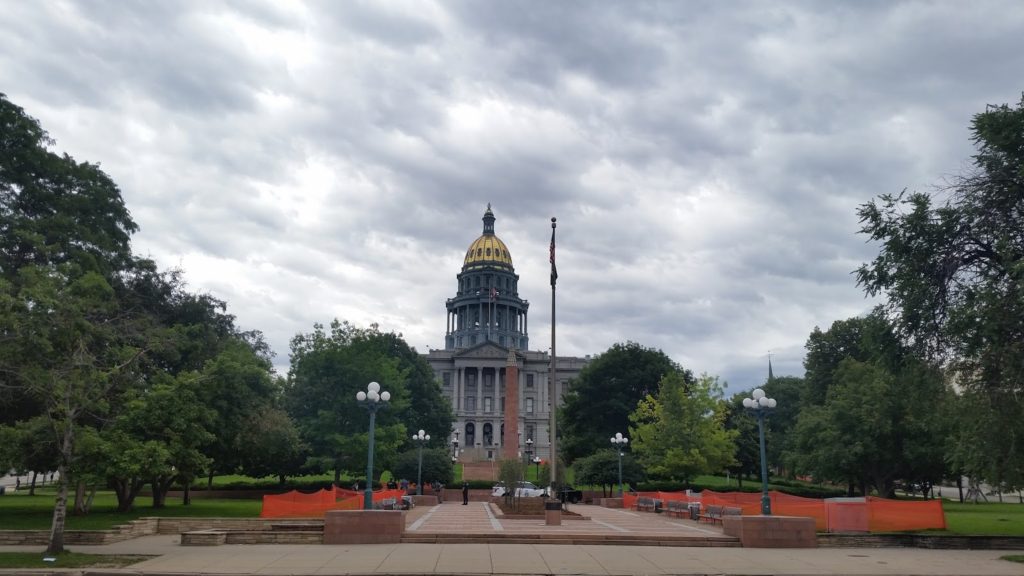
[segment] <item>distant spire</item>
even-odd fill
[[[494,227],[495,217],[491,208],[491,204],[489,202],[487,208],[484,214],[483,219],[484,224],[483,229],[483,234],[488,235],[494,235]]]
[[[771,353],[769,350],[768,357],[768,382],[770,382],[774,379],[771,361]]]

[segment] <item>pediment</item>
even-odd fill
[[[504,360],[508,358],[508,348],[489,342],[485,342],[476,345],[470,348],[459,351],[454,354],[454,358],[478,358],[497,359]],[[517,359],[521,355],[516,353]]]

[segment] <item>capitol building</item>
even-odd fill
[[[521,297],[511,254],[507,246],[495,233],[495,217],[489,204],[483,216],[483,233],[470,244],[457,279],[455,295],[446,301],[447,314],[444,350],[430,350],[425,356],[441,384],[443,394],[451,403],[455,417],[452,439],[458,442],[457,457],[462,463],[522,457],[527,449],[527,439],[533,455],[546,459],[550,454],[549,418],[552,401],[549,383],[551,359],[547,351],[529,351],[528,320],[529,302]],[[558,357],[554,395],[555,405],[560,404],[569,382],[579,374],[590,358]]]

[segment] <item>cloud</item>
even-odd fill
[[[520,293],[531,302],[532,348],[549,348],[548,244],[551,216],[559,218],[559,354],[592,355],[626,339],[662,349],[694,371],[721,374],[735,390],[763,382],[770,349],[776,374],[800,374],[804,343],[812,328],[867,311],[875,304],[855,286],[852,271],[878,250],[857,233],[856,207],[880,193],[925,189],[962,170],[972,153],[967,126],[986,104],[1016,101],[1022,88],[1007,71],[1024,69],[1023,14],[1014,3],[686,3],[268,2],[188,2],[171,5],[66,2],[13,4],[0,19],[0,87],[42,122],[63,151],[101,165],[118,183],[140,228],[134,247],[166,267],[181,266],[192,287],[226,300],[242,328],[264,330],[285,371],[289,337],[336,317],[400,332],[420,350],[443,345],[445,311],[466,247],[480,234],[483,209],[490,201],[520,277]]]

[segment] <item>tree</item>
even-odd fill
[[[308,455],[308,447],[302,442],[297,428],[289,416],[281,409],[267,406],[261,412],[253,413],[244,425],[246,432],[243,436],[239,436],[236,448],[240,457],[242,473],[257,478],[272,475],[278,476],[280,484],[284,485],[287,477],[300,473]]]
[[[946,408],[950,397],[940,372],[921,363],[910,363],[896,374],[876,362],[863,362],[848,358],[841,362],[833,377],[833,384],[823,405],[810,407],[801,414],[795,432],[798,450],[797,464],[802,471],[812,474],[816,479],[850,483],[860,488],[862,495],[872,486],[881,497],[893,497],[897,480],[924,480],[929,484],[944,477],[945,464],[943,452],[947,439]]]
[[[721,399],[723,387],[715,376],[703,375],[690,385],[679,372],[663,376],[656,396],[647,395],[629,417],[634,426],[629,429],[633,452],[648,474],[654,477],[688,482],[698,474],[717,473],[734,463],[736,432],[724,428],[725,404]]]
[[[1024,378],[1024,172],[1024,96],[1018,106],[992,106],[974,116],[971,126],[972,139],[977,148],[972,169],[956,179],[936,197],[922,193],[883,195],[859,208],[863,233],[881,245],[878,257],[857,269],[858,284],[870,295],[884,294],[887,298],[886,310],[894,320],[899,334],[926,356],[948,362],[959,387],[980,393],[973,399],[982,403],[987,415],[981,435],[1001,439],[986,456],[988,479],[1014,489],[1024,486],[1024,410],[1019,399],[1020,383]]]
[[[445,448],[424,448],[422,455],[422,480],[426,485],[436,481],[449,485],[454,479],[452,463],[450,459],[450,454]],[[392,475],[397,478],[404,478],[414,482],[417,477],[419,458],[419,450],[419,448],[403,451],[395,458],[391,467]]]
[[[329,333],[318,323],[312,333],[294,336],[291,343],[292,362],[285,391],[285,407],[296,423],[303,441],[309,446],[312,454],[310,463],[320,469],[334,469],[335,483],[340,481],[341,472],[359,470],[366,462],[369,414],[356,405],[356,392],[365,390],[369,382],[375,381],[392,394],[390,404],[376,414],[376,454],[381,465],[374,469],[381,470],[405,442],[406,428],[398,419],[410,404],[405,375],[399,368],[399,360],[387,356],[378,347],[368,344],[364,331],[349,324],[336,321],[331,324]]]
[[[630,416],[639,402],[659,389],[659,383],[665,375],[678,374],[686,384],[694,383],[692,374],[672,361],[664,352],[632,342],[616,344],[590,362],[571,383],[558,414],[562,442],[558,453],[569,462],[602,449],[608,444],[608,438],[617,432],[624,432],[630,425]]]
[[[610,449],[597,451],[592,455],[577,459],[573,464],[576,486],[594,485],[601,486],[604,494],[617,494],[619,482],[619,460],[618,451],[612,446]],[[631,453],[625,453],[622,457],[622,481],[627,486],[644,481],[646,477],[643,470]]]

